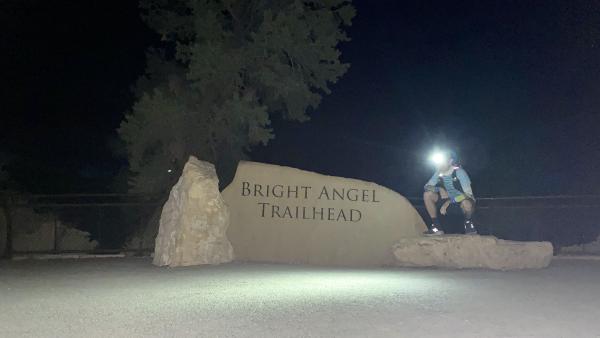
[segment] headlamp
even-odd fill
[[[435,151],[430,157],[430,161],[434,164],[437,165],[441,165],[448,162],[448,155],[443,152],[439,151]]]

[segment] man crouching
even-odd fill
[[[440,214],[445,215],[450,204],[459,204],[464,216],[464,222],[465,234],[476,235],[477,231],[474,224],[471,219],[475,208],[475,199],[472,191],[470,178],[467,173],[458,163],[458,159],[454,151],[436,153],[433,158],[437,170],[424,187],[425,191],[423,196],[426,209],[431,219],[428,229],[424,234],[429,236],[436,235],[443,235],[438,217],[438,207],[440,207]]]

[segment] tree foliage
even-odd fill
[[[350,25],[355,12],[349,0],[142,0],[141,5],[146,23],[162,36],[163,46],[148,51],[147,72],[137,83],[138,99],[122,123],[119,132],[127,147],[133,186],[137,191],[158,192],[169,186],[172,178],[167,172],[170,168],[175,174],[191,154],[215,163],[221,172],[233,170],[237,161],[245,156],[251,147],[261,144],[265,145],[275,136],[271,124],[271,117],[278,115],[285,119],[302,122],[308,120],[310,111],[318,106],[322,96],[330,92],[329,85],[336,82],[350,67],[340,61],[339,42],[349,40],[343,28]]]

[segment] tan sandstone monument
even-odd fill
[[[183,173],[176,185],[172,188],[169,198],[164,207],[161,215],[159,232],[156,238],[153,264],[160,266],[184,266],[206,264],[218,264],[233,261],[233,249],[226,236],[226,232],[229,225],[229,211],[222,198],[218,188],[218,178],[214,167],[211,163],[200,161],[192,155],[183,169]]]
[[[293,168],[254,162],[240,162],[233,182],[222,193],[231,213],[231,224],[227,233],[236,253],[236,259],[243,261],[253,261],[350,266],[371,266],[392,265],[395,261],[392,250],[393,245],[403,238],[418,238],[426,228],[420,216],[407,199],[392,190],[370,182],[318,174]]]
[[[160,228],[156,241],[154,265],[178,266],[225,263],[233,259],[232,244],[239,261],[273,262],[346,266],[390,266],[509,269],[542,268],[548,266],[553,256],[553,246],[547,242],[517,242],[500,240],[490,236],[451,235],[435,237],[423,237],[422,232],[426,230],[424,222],[409,201],[394,191],[371,182],[324,175],[288,167],[252,162],[240,162],[233,182],[221,194],[218,189],[218,180],[213,164],[190,157],[177,184],[173,187],[160,219]]]

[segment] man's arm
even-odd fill
[[[456,171],[456,176],[459,180],[464,193],[470,198],[474,200],[474,196],[471,185],[471,181],[467,173],[464,169],[461,168]]]

